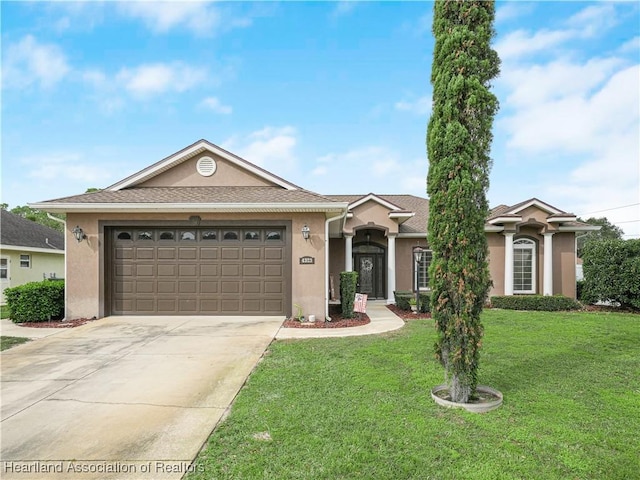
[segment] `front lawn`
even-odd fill
[[[14,346],[22,344],[31,340],[28,338],[22,337],[4,336],[0,336],[0,351],[6,350]]]
[[[627,314],[523,312],[488,309],[483,315],[485,334],[481,360],[480,382],[503,391],[505,403],[498,410],[481,415],[435,406],[428,391],[442,381],[442,369],[433,358],[434,330],[432,320],[413,320],[402,329],[382,336],[275,342],[236,399],[229,417],[218,427],[196,461],[195,473],[187,479],[510,479],[637,479],[640,423],[640,316]]]
[[[0,319],[6,319],[10,317],[10,310],[8,306],[9,305],[0,305]]]

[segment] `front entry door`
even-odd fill
[[[355,255],[355,264],[358,275],[359,293],[367,294],[369,298],[384,298],[384,254],[374,254],[362,253]]]

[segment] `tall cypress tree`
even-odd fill
[[[476,390],[479,353],[483,331],[480,315],[490,287],[490,279],[487,260],[488,250],[484,227],[488,213],[487,192],[491,163],[490,154],[493,118],[498,109],[498,100],[490,91],[490,81],[499,74],[499,57],[489,44],[495,33],[493,26],[495,7],[493,0],[436,0],[434,6],[433,29],[435,44],[431,78],[433,89],[433,109],[427,131],[427,150],[429,161],[427,188],[430,200],[428,230],[428,239],[434,256],[430,269],[430,284],[432,288],[432,312],[438,332],[436,355],[442,364],[452,401],[467,403]]]

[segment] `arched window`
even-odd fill
[[[536,244],[533,240],[525,238],[514,240],[513,247],[514,253],[513,257],[514,261],[514,266],[513,291],[517,294],[535,293],[536,287]]]

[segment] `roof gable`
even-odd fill
[[[370,193],[364,196],[353,202],[349,206],[349,210],[352,210],[370,201],[375,202],[390,210],[396,211],[397,210],[403,210],[403,209],[391,202],[382,198],[376,194]]]
[[[135,187],[204,186],[220,186],[225,185],[246,186],[276,186],[289,190],[297,190],[299,187],[205,140],[201,140],[110,186],[105,190],[114,191]],[[208,177],[202,176],[196,172],[196,162],[203,157],[209,157],[215,162],[216,170],[214,174]],[[230,177],[226,181],[225,176]]]
[[[2,209],[1,216],[0,243],[5,247],[10,246],[32,248],[46,249],[56,251],[64,250],[64,237],[62,233],[51,228]]]
[[[530,207],[535,207],[551,215],[558,214],[567,214],[561,210],[546,203],[536,198],[532,198],[527,200],[508,208],[508,209],[501,214],[506,215],[510,214],[515,215],[520,213]]]

